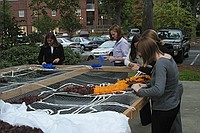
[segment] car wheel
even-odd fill
[[[89,56],[87,59],[87,61],[92,60],[95,58],[93,56]]]
[[[176,55],[175,61],[178,63],[182,63],[184,58],[183,52],[183,48],[180,52],[179,50],[177,57]]]
[[[85,50],[85,46],[83,45],[81,45],[81,49],[84,50]]]

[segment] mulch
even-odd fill
[[[183,70],[190,70],[196,72],[200,72],[200,66],[195,66],[182,64],[179,64],[177,65],[179,69],[180,70],[182,71]]]

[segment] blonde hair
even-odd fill
[[[144,31],[142,35],[140,36],[143,37],[148,37],[154,40],[154,42],[155,40],[157,44],[160,45],[164,45],[164,43],[158,36],[157,32],[156,31],[152,29],[147,29],[149,30]]]

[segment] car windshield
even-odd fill
[[[179,31],[174,30],[170,31],[171,30],[168,30],[164,31],[158,31],[158,34],[159,38],[163,39],[161,40],[166,39],[180,39],[181,35],[181,32]]]
[[[65,38],[62,39],[66,42],[72,42],[72,41]]]
[[[84,42],[88,42],[89,40],[86,38],[82,38],[83,43]]]
[[[98,47],[103,48],[110,48],[114,47],[115,42],[111,41],[106,41],[108,42],[105,42],[101,45]]]

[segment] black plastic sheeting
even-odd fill
[[[132,108],[131,105],[136,101],[138,97],[134,94],[131,92],[123,92],[123,94],[115,94],[99,95],[95,96],[94,94],[86,95],[77,94],[73,93],[65,92],[60,92],[63,88],[73,84],[84,85],[96,85],[112,83],[116,83],[118,81],[117,80],[121,79],[120,74],[120,73],[113,72],[109,72],[91,71],[93,72],[88,72],[68,79],[64,79],[64,80],[48,86],[44,86],[39,89],[35,91],[24,94],[7,100],[9,101],[13,101],[19,99],[23,97],[27,97],[35,95],[40,96],[44,96],[45,98],[40,101],[35,102],[29,105],[28,106],[28,110],[44,110],[48,112],[50,114],[69,114],[90,113],[102,111],[114,111],[122,113],[128,108]],[[53,72],[43,77],[35,78],[31,82],[37,81],[48,77],[49,78],[54,75],[61,74],[68,71],[59,72],[55,72],[51,71]]]
[[[114,111],[122,113],[134,103],[138,97],[134,94],[131,92],[123,92],[123,94],[116,94],[98,95],[96,96],[92,94],[88,95],[75,94],[75,93],[61,92],[59,91],[63,89],[62,88],[72,84],[85,85],[99,85],[103,83],[107,84],[108,83],[116,83],[116,81],[120,78],[115,76],[117,74],[114,72],[89,72],[82,74],[69,79],[64,80],[48,87],[54,89],[54,91],[48,91],[42,92],[45,96],[48,92],[49,96],[41,101],[33,103],[34,104],[29,105],[29,110],[33,110],[42,109],[47,111],[51,114],[67,114],[90,113],[102,111]]]
[[[61,74],[65,72],[68,72],[66,71],[51,70],[45,69],[47,70],[40,69],[42,70],[35,70],[27,69],[23,69],[25,70],[15,71],[11,71],[3,73],[1,73],[1,77],[3,77],[7,79],[8,81],[8,83],[0,83],[0,92],[1,92],[15,88],[21,86],[25,84],[33,83],[40,80],[52,77],[53,76],[55,76]]]

